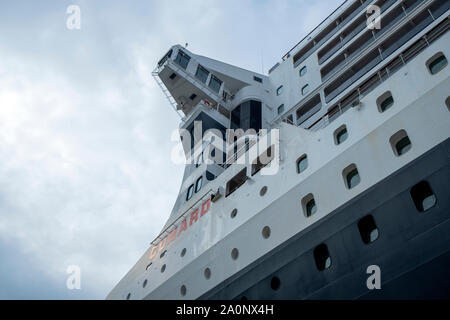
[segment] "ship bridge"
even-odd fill
[[[204,56],[196,55],[179,45],[174,45],[162,58],[152,74],[173,107],[183,119],[180,127],[187,127],[196,117],[201,109],[206,112],[225,127],[230,127],[231,112],[234,107],[233,100],[237,92],[243,88],[252,85],[263,85],[266,76],[227,64]]]

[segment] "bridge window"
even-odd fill
[[[191,58],[189,55],[187,55],[184,51],[180,50],[179,50],[178,54],[175,60],[175,61],[178,65],[184,69],[186,69],[188,65]]]
[[[209,75],[209,71],[205,69],[205,68],[200,65],[199,64],[196,73],[195,77],[201,81],[201,82],[206,83],[207,79]]]
[[[222,80],[213,75],[211,75],[211,78],[209,83],[209,87],[214,91],[217,93],[219,93],[222,84]]]

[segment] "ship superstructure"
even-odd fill
[[[138,262],[109,294],[108,299],[314,299],[433,298],[450,297],[450,186],[450,70],[447,63],[450,53],[449,17],[450,1],[442,0],[358,0],[345,2],[283,57],[266,75],[260,74],[195,54],[183,46],[175,45],[159,61],[153,75],[176,112],[181,115],[180,134],[188,161],[178,197],[166,225]],[[369,266],[377,266],[382,272],[382,290],[371,290],[367,284]]]

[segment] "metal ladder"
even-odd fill
[[[179,111],[177,107],[178,105],[176,101],[170,93],[170,92],[159,77],[158,67],[152,73],[152,75],[154,79],[166,97],[170,104],[178,115],[181,117],[179,118],[183,118],[183,117],[179,112]]]

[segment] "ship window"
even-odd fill
[[[396,156],[400,156],[404,154],[410,150],[412,145],[410,140],[405,130],[401,130],[396,133],[390,138],[390,143],[394,153]]]
[[[261,83],[263,82],[262,78],[255,76],[253,77],[254,81]]]
[[[199,64],[196,73],[195,77],[201,81],[201,82],[206,83],[207,79],[209,75],[209,71],[205,69],[205,68],[200,65]]]
[[[437,199],[432,190],[428,182],[426,181],[422,181],[413,187],[410,192],[412,198],[416,207],[419,212],[424,212],[430,209],[436,205]]]
[[[187,292],[187,289],[185,285],[182,285],[180,288],[180,292],[182,296],[185,296]]]
[[[304,214],[306,217],[310,217],[316,213],[317,211],[317,207],[313,194],[309,194],[302,199],[302,209],[303,207]]]
[[[297,161],[297,173],[299,174],[305,171],[308,167],[308,158],[306,154],[302,155]]]
[[[288,116],[287,119],[287,123],[292,124],[293,124],[293,115],[292,114]]]
[[[126,297],[126,300],[130,300],[131,296],[131,293],[128,293]]]
[[[168,77],[172,80],[175,79],[177,75],[174,73],[173,73]]]
[[[213,181],[215,179],[215,175],[212,173],[208,171],[206,171],[206,179],[209,181]]]
[[[163,251],[160,255],[160,259],[162,259],[165,255],[167,252],[167,250]]]
[[[373,242],[378,239],[379,235],[379,232],[374,219],[372,215],[369,215],[359,220],[358,225],[358,227],[362,240],[365,244],[369,244]]]
[[[261,197],[265,196],[265,193],[266,195],[268,189],[267,186],[263,186],[265,187],[262,187],[260,191],[260,195]]]
[[[178,54],[175,60],[175,61],[178,65],[184,69],[187,67],[191,58],[189,55],[188,55],[184,52],[185,51],[179,50]]]
[[[307,72],[307,67],[305,66],[301,68],[299,72],[300,77],[304,76]]]
[[[347,140],[348,136],[348,132],[346,127],[347,126],[343,125],[335,131],[334,136],[335,140],[335,144],[338,145],[342,144],[343,142]]]
[[[206,268],[204,271],[204,276],[206,279],[210,279],[211,275],[211,271],[210,268]]]
[[[232,220],[233,219],[237,216],[238,210],[237,209],[233,209],[230,216],[231,216]]]
[[[357,168],[355,164],[351,164],[351,165],[344,169],[342,174],[343,174],[344,179],[347,189],[351,189],[355,187],[360,183],[361,179]]]
[[[252,164],[252,176],[259,172],[260,170],[266,166],[272,161],[274,157],[274,153],[273,150],[274,146],[273,145],[270,147],[255,160]]]
[[[427,65],[432,75],[436,74],[444,68],[448,63],[445,55],[441,52],[437,54],[429,60],[428,59]]]
[[[331,267],[332,261],[327,247],[325,244],[321,244],[314,249],[314,257],[317,269],[321,271],[325,270]]]
[[[280,96],[283,92],[283,86],[281,86],[277,88],[276,92],[277,96]]]
[[[163,264],[161,268],[161,274],[162,272],[163,274],[166,269],[166,264]]]
[[[269,226],[265,226],[262,230],[262,235],[264,239],[268,239],[269,238],[271,234],[271,230]]]
[[[302,91],[301,89],[302,95],[306,95],[309,91],[309,84],[305,84],[307,85],[303,86]]]
[[[270,285],[272,290],[276,291],[280,289],[280,287],[281,283],[279,278],[275,276],[275,277],[272,278],[271,281]]]
[[[203,177],[199,177],[197,181],[196,182],[195,187],[195,191],[196,193],[200,191],[201,187],[202,187]]]
[[[241,186],[244,184],[247,179],[247,169],[245,168],[242,170],[229,181],[228,182],[226,188],[226,196],[229,196]]]
[[[239,255],[239,250],[236,248],[234,248],[231,253],[231,256],[233,260],[237,260]]]
[[[380,113],[384,112],[388,109],[394,104],[394,100],[392,95],[390,91],[389,91],[385,93],[377,99],[377,103],[378,109]]]
[[[282,114],[284,111],[284,104],[281,104],[278,108],[278,115]]]
[[[148,282],[148,281],[149,280],[145,279],[142,286],[144,287],[142,288],[145,288]]]
[[[211,78],[209,83],[209,87],[214,91],[217,93],[219,93],[222,84],[222,80],[213,75],[211,75]]]
[[[194,185],[192,185],[188,188],[187,195],[186,199],[187,201],[191,199],[194,193]]]
[[[446,101],[445,102],[448,109],[450,112],[450,97],[447,97]]]
[[[192,102],[197,96],[196,94],[192,94],[189,98]]]
[[[146,268],[146,270],[149,270],[152,264],[153,263],[149,263]]]
[[[181,257],[184,257],[186,255],[187,249],[185,248],[183,248],[180,254]]]

